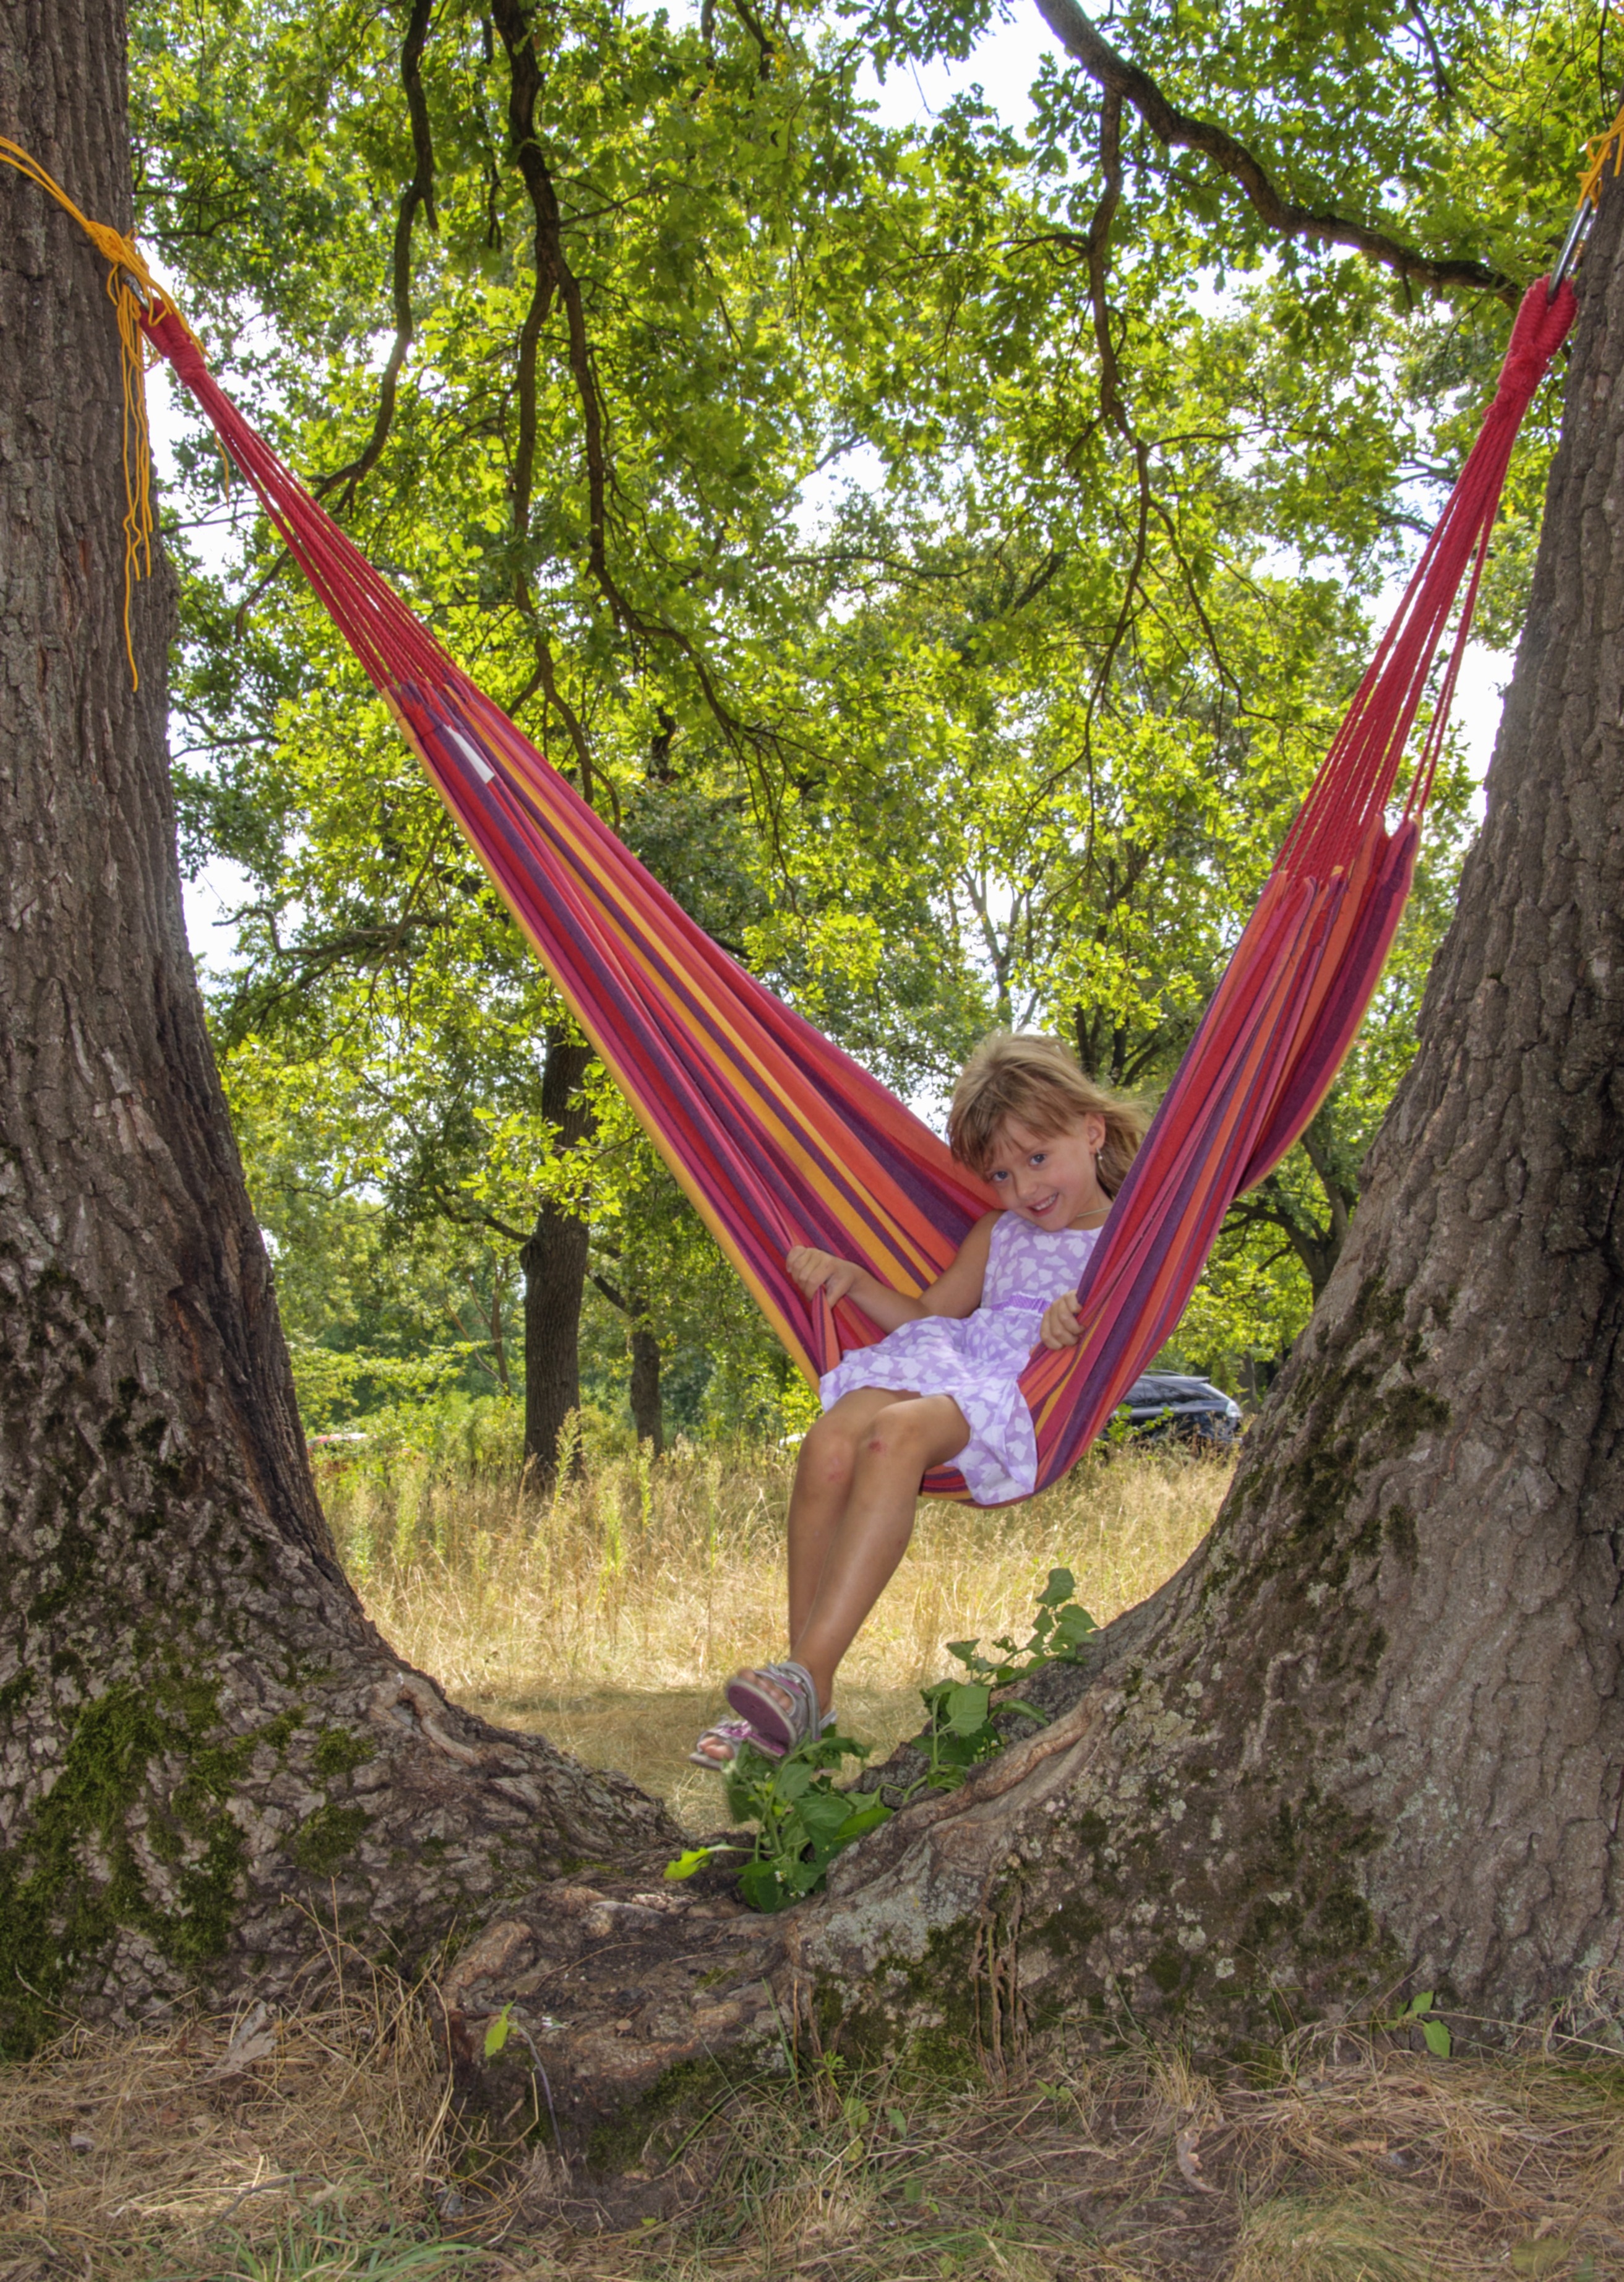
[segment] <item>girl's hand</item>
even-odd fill
[[[1040,1333],[1042,1344],[1050,1350],[1058,1350],[1075,1346],[1080,1338],[1080,1328],[1076,1308],[1077,1292],[1062,1293],[1049,1304],[1041,1320]]]
[[[847,1295],[864,1273],[857,1264],[816,1248],[796,1246],[786,1254],[786,1266],[793,1279],[809,1300],[821,1289],[832,1305]]]

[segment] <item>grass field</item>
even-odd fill
[[[1621,1992],[1598,1984],[1588,2009],[1599,2045],[1532,2037],[1504,2057],[1433,2057],[1404,2036],[1305,2034],[1244,2070],[1202,2072],[1165,2049],[1094,2053],[1052,2039],[1017,2072],[955,2084],[798,2061],[793,2080],[740,2085],[663,2176],[669,2215],[625,2232],[604,2229],[547,2155],[499,2160],[452,2112],[436,2050],[432,1989],[407,1989],[334,1952],[304,2011],[266,2023],[234,2066],[231,2022],[197,2018],[123,2036],[77,2028],[32,2063],[0,2069],[0,2282],[1468,2282],[1512,2275],[1582,2282],[1624,2276],[1624,2079]],[[743,1451],[599,1465],[550,1502],[521,1501],[513,1481],[399,1467],[383,1479],[354,1467],[324,1485],[336,1531],[375,1617],[401,1649],[487,1716],[544,1729],[595,1762],[622,1766],[697,1821],[710,1813],[715,1782],[683,1758],[730,1668],[779,1649],[785,1454]],[[1009,1514],[927,1508],[908,1560],[850,1662],[843,1706],[853,1727],[884,1745],[913,1723],[918,1684],[941,1673],[945,1640],[1018,1628],[1050,1566],[1068,1565],[1102,1620],[1152,1589],[1187,1556],[1216,1511],[1226,1471],[1214,1463],[1140,1455],[1087,1463],[1064,1486]]]

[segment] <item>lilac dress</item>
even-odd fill
[[[1051,1300],[1075,1288],[1100,1233],[1098,1230],[1044,1230],[1007,1210],[994,1222],[980,1305],[966,1318],[928,1316],[905,1323],[876,1344],[848,1354],[819,1383],[824,1409],[855,1387],[878,1386],[924,1395],[947,1393],[956,1401],[971,1427],[970,1440],[954,1458],[976,1503],[994,1504],[1029,1495],[1035,1486],[1037,1456],[1032,1421],[1017,1382],[1039,1339],[1040,1318]]]

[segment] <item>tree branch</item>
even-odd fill
[[[608,506],[612,477],[605,405],[597,376],[581,286],[563,248],[563,213],[537,129],[536,109],[543,82],[526,0],[492,0],[491,15],[507,57],[510,69],[508,120],[514,158],[529,197],[535,222],[534,248],[538,298],[545,288],[564,311],[567,332],[566,355],[580,408],[587,484],[587,559],[592,578],[607,602],[618,626],[635,637],[668,642],[683,656],[697,680],[705,702],[766,804],[768,824],[787,885],[790,873],[778,845],[780,824],[771,787],[758,761],[762,749],[780,741],[741,721],[725,702],[700,648],[679,627],[639,609],[620,586],[608,555]]]
[[[1063,47],[1110,99],[1129,104],[1162,144],[1202,153],[1237,184],[1262,221],[1278,236],[1349,247],[1406,279],[1441,289],[1461,285],[1489,291],[1514,302],[1519,288],[1500,271],[1478,260],[1430,258],[1378,229],[1329,211],[1311,208],[1283,198],[1254,153],[1220,126],[1188,116],[1170,102],[1155,80],[1110,46],[1073,0],[1037,0],[1038,11]]]
[[[421,61],[429,27],[433,0],[414,0],[401,53],[400,70],[407,102],[414,157],[414,170],[398,210],[392,259],[392,295],[396,332],[380,384],[378,405],[371,437],[357,459],[319,481],[313,488],[317,498],[344,484],[346,505],[352,500],[357,485],[375,465],[388,439],[395,412],[398,378],[414,333],[411,293],[411,241],[414,219],[421,206],[430,231],[437,228],[433,194],[434,155],[427,105],[421,74]]]

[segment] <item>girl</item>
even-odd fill
[[[847,1355],[820,1381],[824,1414],[802,1441],[788,1515],[789,1632],[793,1660],[740,1672],[724,1691],[736,1717],[708,1728],[691,1756],[700,1765],[726,1767],[744,1741],[779,1756],[829,1725],[834,1671],[907,1549],[921,1477],[934,1464],[955,1461],[977,1502],[994,1504],[1029,1495],[1035,1485],[1036,1440],[1018,1380],[1038,1341],[1054,1350],[1077,1343],[1076,1285],[1145,1128],[1141,1113],[1091,1083],[1059,1043],[1036,1036],[994,1032],[977,1048],[955,1090],[947,1125],[953,1155],[991,1185],[1001,1202],[972,1227],[947,1273],[916,1299],[898,1293],[856,1264],[808,1246],[791,1250],[785,1264],[805,1294],[852,1299],[889,1335]]]

